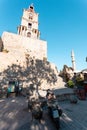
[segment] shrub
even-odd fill
[[[67,83],[68,87],[73,88],[74,86],[74,82],[71,80],[70,79]]]

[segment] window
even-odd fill
[[[31,28],[32,26],[32,24],[30,23],[28,23],[28,28]]]
[[[30,11],[33,12],[33,6],[30,6]]]
[[[33,17],[31,16],[28,17],[30,18],[28,19],[33,20]]]
[[[35,30],[35,33],[37,33],[37,30]]]
[[[30,9],[33,9],[33,6],[30,6]]]
[[[28,32],[27,35],[27,37],[31,37],[31,32]]]
[[[24,27],[22,27],[22,30],[24,30]]]

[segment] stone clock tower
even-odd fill
[[[21,23],[21,24],[18,28],[18,34],[24,36],[29,37],[35,39],[39,39],[40,35],[40,31],[38,29],[38,13],[35,12],[33,4],[31,4],[28,9],[24,9],[22,18]]]
[[[14,53],[18,52],[20,54],[26,53],[30,55],[30,56],[40,60],[47,59],[47,41],[41,40],[40,37],[40,31],[38,29],[39,24],[38,23],[38,13],[35,12],[33,4],[31,4],[28,9],[24,9],[23,12],[22,19],[21,17],[21,22],[20,26],[17,27],[17,29],[18,33],[16,34],[9,32],[4,32],[2,36],[3,44],[4,44],[4,48],[10,52],[16,52]]]

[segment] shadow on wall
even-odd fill
[[[54,71],[50,66],[50,63],[47,61],[44,62],[44,61],[37,59],[36,60],[28,56],[26,58],[26,63],[25,67],[21,67],[20,65],[12,64],[11,66],[7,66],[9,67],[1,73],[0,74],[2,78],[1,83],[1,87],[3,87],[3,86],[8,84],[8,80],[9,81],[13,79],[14,80],[18,80],[22,82],[22,84],[25,84],[24,88],[25,87],[29,87],[30,82],[31,83],[34,84],[38,87],[41,86],[42,80],[46,80],[48,84],[55,84],[57,80],[57,76]]]

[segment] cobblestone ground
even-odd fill
[[[24,97],[14,97],[16,98],[1,99],[0,102],[0,130],[56,130],[56,129],[53,123],[45,112],[44,113],[43,119],[42,119],[41,123],[37,123],[39,122],[35,120],[34,119],[32,123],[31,120],[31,113],[28,111],[27,106],[27,99]],[[78,101],[78,103],[76,104],[72,104],[68,101],[65,101],[59,102],[59,104],[62,108],[63,110],[63,114],[60,121],[60,126],[61,126],[60,130],[87,130],[87,100],[83,101]]]
[[[2,99],[0,101],[0,130],[55,130],[55,126],[51,124],[53,123],[52,122],[47,115],[45,111],[42,121],[40,122],[42,123],[37,123],[39,122],[35,120],[31,121],[31,114],[28,110],[27,103],[28,105],[27,100],[25,97],[14,97],[16,98],[12,98]]]
[[[63,109],[63,114],[61,118],[61,130],[87,130],[87,100],[83,101],[79,100],[77,104],[71,104],[71,103],[67,101],[61,102],[59,103],[60,105]]]

